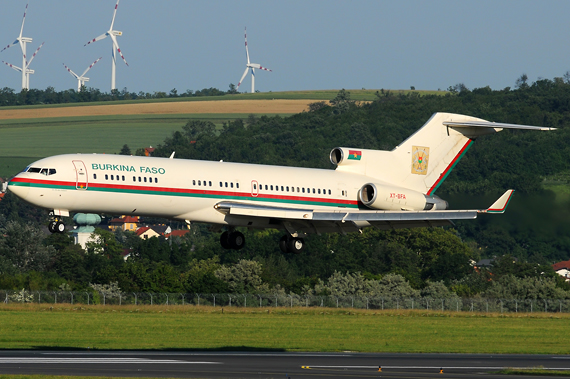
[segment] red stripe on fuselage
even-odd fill
[[[157,194],[164,193],[198,194],[222,197],[242,197],[245,199],[260,199],[281,200],[307,202],[317,202],[344,205],[357,205],[358,201],[345,200],[330,198],[323,198],[299,196],[272,195],[259,193],[259,196],[253,197],[250,192],[224,191],[207,190],[197,189],[175,188],[148,186],[125,185],[119,184],[94,183],[90,182],[87,189],[94,188],[124,190],[157,192]],[[10,182],[14,182],[72,187],[74,190],[77,182],[45,180],[26,178],[13,178]]]

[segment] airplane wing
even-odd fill
[[[358,231],[365,227],[372,226],[382,229],[390,229],[452,225],[454,220],[475,219],[479,213],[503,213],[511,198],[514,190],[508,190],[489,208],[482,210],[447,210],[425,211],[395,211],[367,210],[344,208],[337,208],[333,210],[307,209],[288,207],[278,207],[256,204],[249,202],[241,202],[223,201],[216,204],[215,209],[231,217],[261,218],[271,220],[273,225],[281,224],[289,231],[317,232],[340,231]]]

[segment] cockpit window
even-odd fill
[[[47,176],[56,174],[56,169],[52,168],[42,168],[32,167],[28,167],[26,171],[24,172],[36,173],[40,173]]]

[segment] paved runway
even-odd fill
[[[370,378],[374,377],[419,378],[441,377],[454,378],[472,378],[479,377],[483,374],[485,378],[506,378],[492,373],[504,367],[533,367],[542,366],[548,369],[570,369],[570,356],[512,355],[421,354],[322,353],[206,352],[184,352],[97,351],[16,351],[6,350],[0,352],[0,374],[31,374],[124,377],[223,378]]]

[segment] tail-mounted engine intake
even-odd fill
[[[425,210],[441,210],[448,209],[448,203],[436,196],[427,196],[419,192],[408,189],[398,187],[382,185],[373,183],[368,183],[363,185],[359,192],[359,200],[366,206],[372,209],[387,210],[408,210],[412,211]]]

